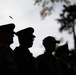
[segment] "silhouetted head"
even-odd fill
[[[29,48],[30,47],[32,46],[35,36],[33,35],[34,31],[35,30],[31,27],[27,27],[29,28],[26,28],[17,32],[16,35],[17,35],[19,39],[19,43],[22,45],[24,45]]]
[[[50,50],[52,52],[55,50],[57,42],[58,43],[60,43],[60,41],[57,41],[54,37],[50,36],[47,37],[43,39],[43,44],[46,50]]]
[[[67,43],[63,45],[59,47],[58,47],[55,53],[55,56],[65,58],[63,59],[67,59],[69,55],[70,51],[69,52],[68,44]]]
[[[10,23],[9,24],[1,25],[0,28],[0,42],[4,44],[11,45],[9,44],[13,43],[13,36],[15,35],[12,35],[16,33],[14,32],[15,24],[11,23]]]

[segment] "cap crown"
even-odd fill
[[[0,32],[14,32],[13,29],[14,31],[15,25],[16,24],[11,23],[9,24],[1,25],[0,28]]]
[[[21,30],[16,33],[17,36],[29,35],[31,35],[34,31],[35,30],[31,27],[28,27],[28,28]]]
[[[53,43],[61,43],[54,38],[55,37],[49,36],[47,37],[43,40],[43,42],[48,43],[48,42]]]

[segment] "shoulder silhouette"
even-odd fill
[[[25,75],[23,74],[27,75],[25,74],[31,75],[35,75],[35,71],[36,73],[35,69],[36,71],[35,59],[32,54],[29,50],[30,47],[32,47],[35,36],[34,34],[33,36],[34,30],[32,27],[27,27],[29,28],[26,28],[17,32],[16,34],[18,37],[20,45],[19,47],[16,47],[15,51],[14,49],[14,53],[15,53],[18,64],[18,65],[21,75]]]
[[[13,42],[13,38],[15,33],[14,31],[15,25],[12,23],[8,24],[2,25],[0,27],[0,75],[20,75],[19,72],[18,68],[17,67],[16,61],[15,60],[15,56],[12,49],[11,50],[10,46]]]
[[[51,36],[48,36],[44,38],[42,44],[43,42],[43,45],[45,49],[45,50],[44,54],[40,55],[36,58],[37,62],[37,71],[38,75],[61,75],[61,71],[59,63],[55,56],[51,53],[54,52],[56,48],[56,43],[59,43],[59,41],[55,39],[55,38]]]
[[[61,66],[62,74],[65,75],[63,74],[71,75],[71,72],[69,66],[70,66],[68,62],[69,62],[69,56],[70,52],[68,47],[68,43],[65,43],[65,44],[57,48],[56,52],[55,53],[56,58],[57,57],[59,61]]]

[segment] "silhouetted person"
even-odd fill
[[[68,44],[67,43],[63,45],[59,47],[58,47],[55,53],[55,55],[58,59],[60,63],[62,72],[63,72],[63,75],[67,74],[65,75],[71,75],[69,67],[70,66],[68,62],[69,60],[69,56],[70,52],[68,48]]]
[[[60,42],[56,40],[55,39],[55,38],[51,36],[49,36],[43,39],[43,45],[45,49],[45,50],[44,54],[38,56],[37,59],[37,71],[38,75],[61,75],[61,71],[59,63],[55,56],[51,53],[54,52],[56,48],[56,44]]]
[[[19,73],[15,60],[15,56],[11,48],[10,47],[10,46],[13,42],[14,33],[13,29],[14,31],[15,25],[12,23],[8,24],[7,24],[0,26],[0,75],[19,75]]]
[[[31,52],[30,54],[29,48],[32,47],[35,36],[33,35],[34,29],[31,27],[29,27],[27,28],[19,31],[15,34],[17,35],[19,40],[20,46],[15,49],[14,52],[17,58],[18,65],[21,75],[35,75],[35,71],[36,73],[35,68],[35,59],[32,54]]]
[[[74,55],[74,52],[73,54],[70,50],[71,54],[69,57],[69,61],[70,67],[71,75],[76,75],[76,55]]]

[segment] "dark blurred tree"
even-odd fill
[[[35,5],[37,4],[42,7],[42,9],[40,13],[41,17],[44,19],[46,16],[51,14],[54,8],[54,4],[56,3],[60,3],[59,2],[67,4],[67,5],[70,4],[70,0],[35,0],[34,6]]]
[[[61,23],[61,26],[59,30],[61,31],[59,32],[65,31],[65,30],[69,31],[70,34],[73,33],[74,41],[74,48],[76,51],[76,37],[75,32],[76,18],[76,5],[75,4],[73,5],[65,6],[67,5],[62,6],[65,8],[62,10],[62,14],[60,14],[60,19],[57,19],[58,22]]]

